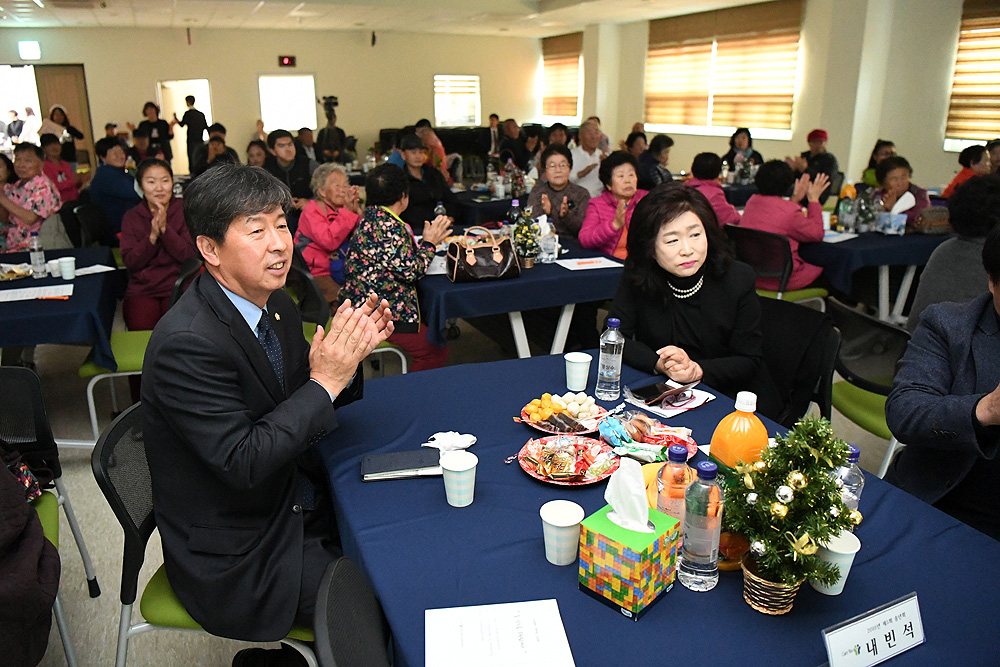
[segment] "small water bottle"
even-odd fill
[[[447,211],[445,207],[441,201],[438,201],[433,211],[435,218],[442,216],[447,216]]]
[[[680,523],[679,531],[683,529],[685,513],[685,492],[694,479],[696,474],[694,470],[687,465],[688,451],[684,445],[671,445],[668,450],[668,462],[661,467],[657,476],[657,510],[677,519]]]
[[[860,497],[865,483],[864,475],[858,465],[860,449],[853,445],[849,445],[850,451],[847,464],[838,468],[834,472],[834,479],[839,481],[838,485],[841,490],[841,496],[844,503],[850,510],[858,510]]]
[[[697,464],[697,479],[688,486],[685,495],[685,514],[683,533],[683,543],[677,571],[677,578],[683,586],[693,591],[702,592],[710,590],[718,583],[718,555],[722,515],[724,503],[723,492],[716,480],[717,465],[708,461],[703,461]]]
[[[28,246],[29,252],[29,259],[34,279],[38,279],[46,277],[46,262],[43,247],[38,232],[31,232]]]
[[[608,328],[602,335],[600,339],[600,350],[598,370],[598,380],[595,395],[598,400],[609,401],[619,400],[620,395],[620,380],[624,342],[624,336],[619,332],[620,320],[615,318],[609,318],[607,322]]]
[[[522,221],[522,212],[518,199],[513,199],[509,210],[508,211],[507,216],[508,224],[513,225],[519,225]]]

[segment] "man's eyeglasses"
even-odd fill
[[[688,389],[677,394],[670,395],[664,398],[660,405],[672,407],[682,407],[691,402],[695,396],[693,389]]]

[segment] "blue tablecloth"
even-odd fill
[[[723,185],[723,189],[727,202],[736,207],[740,208],[744,207],[751,196],[758,193],[757,185],[751,183],[749,184],[739,184]]]
[[[868,474],[860,509],[866,518],[856,531],[863,545],[842,595],[828,598],[803,585],[789,614],[775,618],[753,611],[742,599],[742,574],[723,572],[715,590],[696,594],[677,585],[638,622],[632,622],[577,590],[577,567],[554,567],[545,560],[539,508],[550,499],[565,498],[580,503],[588,514],[603,507],[605,483],[568,489],[533,480],[514,463],[503,462],[539,432],[511,420],[531,397],[564,388],[564,362],[557,356],[458,366],[375,380],[365,386],[365,399],[338,411],[341,426],[318,446],[329,472],[345,553],[358,561],[371,580],[395,635],[397,665],[424,665],[424,609],[556,598],[577,665],[733,664],[815,666],[826,661],[820,630],[913,591],[919,595],[927,642],[895,659],[892,665],[996,665],[995,620],[1000,613],[1000,544]],[[461,510],[447,505],[441,478],[362,483],[359,464],[363,454],[416,449],[435,432],[449,430],[475,434],[479,441],[470,449],[479,457],[474,504]],[[722,397],[670,422],[692,428],[697,443],[708,443],[718,421],[733,410],[733,401]],[[643,383],[644,374],[626,367],[623,381]],[[593,394],[595,373],[593,366],[588,392]]]
[[[512,199],[508,198],[496,200],[480,201],[480,197],[489,195],[489,192],[471,191],[456,193],[458,211],[455,221],[457,227],[467,227],[506,219],[512,203]],[[527,201],[527,195],[519,202],[523,206]]]
[[[109,339],[117,303],[113,287],[114,271],[75,278],[73,295],[67,300],[33,300],[0,303],[0,347],[46,344],[80,344],[93,345],[95,362],[103,368],[117,369]],[[80,268],[96,264],[115,266],[110,249],[105,247],[45,251],[47,260],[70,255],[76,257],[76,266]],[[64,284],[63,279],[47,277],[42,279],[29,278],[10,282],[0,282],[0,289],[9,289]],[[28,253],[0,254],[0,263],[28,263]]]
[[[428,325],[428,340],[437,345],[445,345],[443,332],[446,320],[498,314],[609,299],[615,295],[623,268],[612,268],[572,271],[556,264],[536,264],[533,268],[523,270],[518,278],[496,281],[453,283],[444,275],[424,276],[417,284],[424,322]],[[575,239],[561,236],[561,244],[569,251],[561,255],[561,259],[602,256],[595,251],[583,249]]]
[[[926,264],[932,252],[950,236],[946,235],[907,234],[902,236],[892,236],[874,232],[860,234],[857,238],[837,243],[804,243],[799,245],[799,255],[806,262],[823,267],[824,274],[836,288],[850,294],[852,286],[852,274],[862,267],[887,265],[892,266],[922,266]]]

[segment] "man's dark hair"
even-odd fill
[[[428,119],[424,118],[418,121],[414,126],[415,129],[427,128],[431,128],[433,127],[431,123]]]
[[[136,172],[136,181],[140,183],[143,177],[148,170],[154,167],[163,167],[170,175],[172,178],[173,174],[172,169],[169,163],[164,160],[156,158],[149,158],[142,161],[138,166]]]
[[[224,134],[223,135],[227,134],[226,128],[223,124],[216,122],[208,127],[208,132],[210,135],[214,133]]]
[[[160,109],[158,105],[151,101],[149,101],[144,104],[143,109],[143,116],[147,110],[151,108],[155,110],[158,116],[160,112]]]
[[[117,146],[121,147],[121,143],[116,137],[103,137],[95,143],[95,151],[100,158],[105,158],[110,150]]]
[[[132,132],[133,138],[143,138],[150,139],[150,130],[146,127],[138,127]]]
[[[298,129],[297,133],[300,135],[304,132],[312,132],[312,129],[308,127],[302,127]]]
[[[278,139],[287,138],[294,140],[294,138],[291,133],[283,129],[277,129],[268,134],[267,139],[267,146],[273,150]]]
[[[44,160],[44,153],[40,147],[30,142],[24,142],[15,145],[13,151],[15,158],[20,153],[32,152],[40,159]]]
[[[760,194],[767,196],[785,196],[795,183],[794,172],[788,164],[781,160],[770,160],[761,165],[754,179]]]
[[[653,138],[653,140],[649,143],[648,148],[649,152],[654,156],[658,157],[662,151],[671,147],[674,145],[674,141],[669,135],[661,134]]]
[[[549,144],[541,154],[540,159],[540,170],[544,171],[546,167],[548,160],[555,155],[560,155],[566,158],[571,170],[573,165],[573,160],[571,151],[563,144],[559,143]]]
[[[996,138],[989,141],[985,144],[986,151],[991,151],[996,147],[1000,146],[1000,138]]]
[[[224,138],[220,136],[216,135],[209,138],[208,143],[218,143],[224,145],[226,143]]]
[[[567,126],[564,123],[556,122],[551,125],[548,130],[548,134],[551,135],[552,132],[556,130],[561,130],[568,135],[569,134]]]
[[[60,144],[59,137],[55,135],[50,133],[40,135],[40,144],[43,148],[48,145],[55,144]]]
[[[1000,286],[1000,225],[996,225],[987,235],[982,252],[983,265],[993,284]]]
[[[193,105],[195,104],[195,97],[192,95],[187,95],[185,98],[185,102],[188,104]]]
[[[365,187],[367,198],[367,205],[380,206],[390,206],[401,200],[409,191],[409,183],[407,175],[397,165],[385,163],[370,171],[365,182]]]
[[[957,188],[948,200],[949,219],[954,231],[965,237],[983,238],[995,227],[1000,226],[1000,175],[992,174],[971,178]]]
[[[892,156],[884,160],[876,165],[875,170],[876,181],[881,185],[884,185],[884,182],[890,172],[900,168],[906,168],[911,177],[913,172],[910,163],[904,157],[898,156]]]
[[[192,182],[185,192],[183,205],[184,217],[194,240],[203,235],[222,245],[230,224],[239,218],[273,211],[278,208],[289,210],[292,205],[292,198],[288,187],[263,169],[234,163],[225,163],[208,170]]]
[[[610,188],[614,169],[623,165],[630,165],[638,176],[638,164],[634,156],[624,151],[615,151],[602,161],[599,168],[599,179],[604,186]]]
[[[499,122],[499,118],[498,114],[494,113],[491,113],[489,116],[490,119],[497,119]]]
[[[525,138],[540,137],[542,133],[542,127],[538,125],[529,125],[523,128],[522,128]]]
[[[647,139],[647,135],[643,132],[631,132],[627,137],[625,141],[627,148],[631,149],[636,141],[641,137],[645,142]]]
[[[716,154],[707,152],[697,154],[692,163],[691,171],[693,176],[698,179],[707,180],[714,180],[721,174],[722,162],[721,157]]]
[[[983,156],[987,151],[986,147],[982,145],[975,145],[965,148],[959,155],[959,162],[961,166],[969,168],[974,164],[978,163],[982,160]]]

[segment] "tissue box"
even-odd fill
[[[607,516],[612,507],[608,505],[583,520],[581,527],[579,567],[579,589],[633,620],[638,620],[660,596],[671,588],[675,578],[680,526],[677,520],[654,509],[649,509],[649,519],[656,527],[652,533],[641,533],[625,529],[612,522]]]

